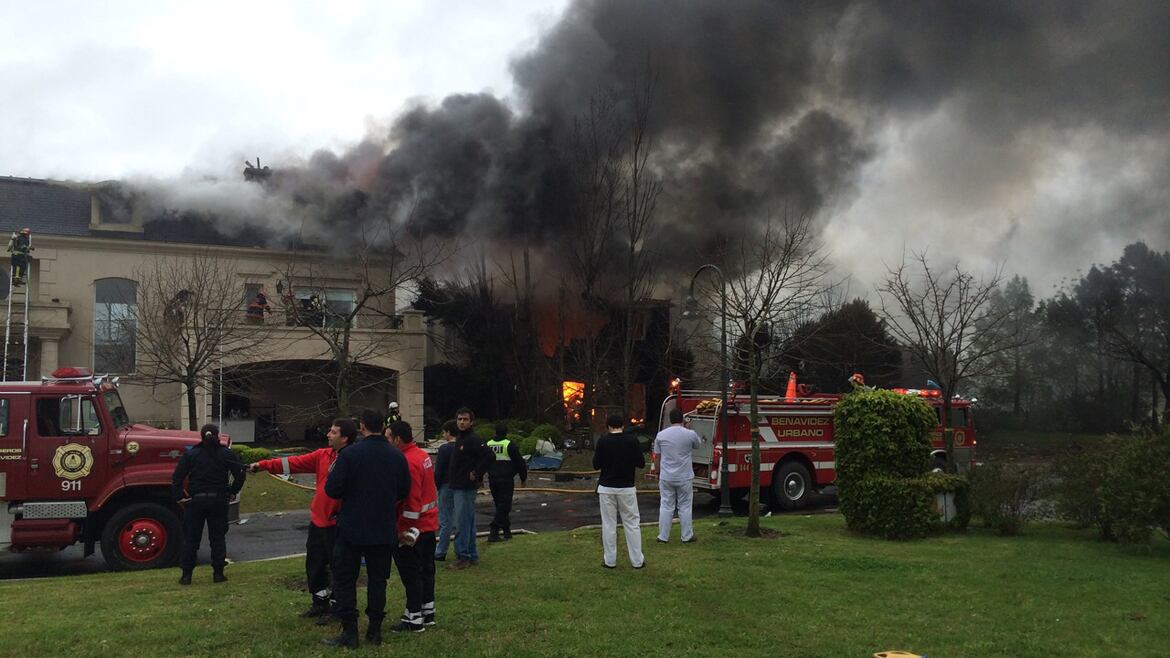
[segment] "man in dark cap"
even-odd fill
[[[180,459],[172,478],[172,498],[184,506],[184,533],[180,564],[182,571],[179,585],[190,585],[204,526],[207,526],[213,572],[213,581],[217,583],[227,581],[224,571],[226,564],[226,539],[229,499],[241,491],[245,478],[245,470],[232,451],[220,443],[218,426],[206,423],[200,430],[201,442],[187,451]]]

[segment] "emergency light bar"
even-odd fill
[[[892,391],[896,393],[928,398],[941,398],[942,393],[939,389],[920,389],[898,388],[893,388]]]

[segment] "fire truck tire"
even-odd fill
[[[113,514],[103,528],[101,539],[102,554],[110,569],[116,571],[141,570],[173,566],[177,563],[182,540],[182,527],[178,515],[171,509],[160,504],[148,502],[129,504]]]
[[[781,509],[791,511],[801,509],[806,506],[813,484],[809,471],[803,464],[797,461],[789,461],[780,465],[773,475],[772,491],[775,502]]]

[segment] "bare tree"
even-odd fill
[[[643,310],[637,306],[653,290],[654,252],[646,247],[653,242],[657,201],[662,188],[661,182],[652,176],[650,169],[650,158],[653,148],[649,128],[649,122],[655,84],[655,77],[648,75],[632,93],[630,117],[624,123],[628,141],[625,146],[626,153],[619,170],[623,205],[619,230],[625,249],[623,284],[625,320],[622,347],[622,375],[621,388],[622,402],[628,414],[635,345],[638,339],[636,328]]]
[[[131,324],[137,352],[137,371],[151,384],[175,383],[181,385],[186,398],[189,429],[196,430],[199,418],[196,401],[196,391],[211,389],[214,371],[224,361],[230,362],[243,355],[252,356],[266,344],[269,332],[265,325],[245,324],[244,291],[232,261],[219,258],[209,251],[199,251],[186,258],[156,258],[138,269],[135,274],[138,285],[136,305],[128,307],[126,321]]]
[[[889,268],[887,277],[878,292],[881,298],[881,311],[887,320],[890,333],[903,345],[916,365],[940,386],[943,406],[942,422],[947,471],[955,471],[953,432],[950,428],[951,402],[961,383],[969,377],[985,374],[995,364],[989,357],[1017,347],[1025,340],[1010,328],[1015,309],[1010,305],[996,305],[991,302],[1003,278],[1002,265],[986,278],[978,278],[956,264],[943,272],[932,267],[923,251],[903,260],[898,266]]]
[[[610,272],[616,228],[621,220],[623,210],[621,188],[622,136],[615,129],[617,112],[613,95],[597,95],[591,99],[589,112],[577,119],[568,145],[569,161],[571,230],[566,238],[565,251],[569,274],[563,286],[578,292],[583,324],[582,348],[576,352],[584,382],[583,414],[587,418],[595,404],[594,394],[607,345],[602,345],[599,336],[603,323],[600,318],[608,314],[612,290]]]
[[[747,536],[760,537],[760,471],[759,398],[761,374],[768,366],[775,367],[784,350],[776,348],[795,333],[796,328],[813,318],[824,306],[830,287],[825,250],[812,231],[811,218],[807,213],[785,210],[779,217],[770,217],[756,230],[745,231],[740,239],[729,245],[722,253],[728,299],[729,347],[733,346],[732,369],[739,375],[747,378],[750,395],[750,416],[752,455]],[[704,296],[709,305],[719,303],[719,288],[707,287]],[[806,474],[805,486],[812,485]]]
[[[402,348],[394,335],[380,330],[398,328],[399,320],[395,313],[395,293],[420,280],[452,254],[443,242],[392,236],[388,224],[364,224],[352,237],[354,244],[342,255],[311,253],[294,255],[280,273],[288,288],[279,300],[290,323],[310,330],[309,339],[320,342],[329,367],[307,375],[325,383],[331,394],[331,407],[320,412],[336,415],[348,413],[351,398],[369,387],[382,385],[381,381],[355,384],[355,372],[361,365],[396,352]],[[329,301],[327,288],[341,284],[354,290],[352,300]]]

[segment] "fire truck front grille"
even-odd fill
[[[35,502],[23,504],[23,519],[50,519],[73,518],[84,518],[87,514],[87,507],[85,501],[59,501],[55,502]]]

